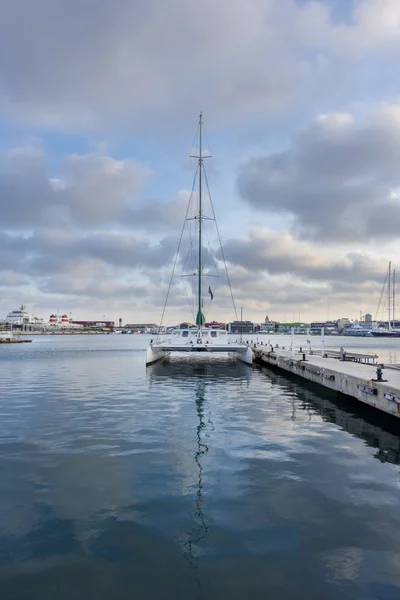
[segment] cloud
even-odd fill
[[[305,238],[352,242],[395,239],[399,237],[400,202],[397,192],[400,186],[400,104],[384,106],[365,123],[358,123],[352,114],[330,114],[320,116],[297,134],[286,150],[251,159],[242,165],[238,177],[238,186],[242,198],[251,205],[261,210],[293,217],[293,231]]]
[[[112,157],[93,154],[86,155],[70,155],[64,162],[62,167],[64,186],[58,193],[60,195],[59,202],[67,206],[73,220],[84,225],[119,221],[123,220],[129,211],[130,206],[149,173],[149,169],[141,164],[126,160],[116,160]]]
[[[49,177],[49,159],[39,147],[23,146],[0,151],[0,205],[2,228],[14,231],[27,231],[54,228],[93,230],[115,226],[149,232],[167,230],[173,233],[181,227],[190,192],[183,190],[170,199],[149,198],[144,194],[145,186],[151,175],[151,170],[147,165],[131,159],[118,160],[110,156],[94,153],[82,155],[73,154],[65,157],[58,167],[59,177]]]
[[[0,29],[0,107],[12,117],[41,125],[90,129],[102,123],[117,124],[124,128],[129,124],[160,127],[167,122],[177,124],[200,107],[218,121],[280,109],[286,105],[334,89],[336,78],[341,76],[334,64],[335,57],[342,60],[343,46],[350,42],[358,48],[365,48],[372,38],[378,42],[390,30],[395,38],[396,27],[385,22],[378,13],[378,0],[369,3],[369,12],[356,4],[351,24],[338,26],[334,23],[330,4],[313,1],[299,3],[294,0],[249,0],[245,3],[235,0],[205,0],[200,4],[194,0],[174,0],[167,4],[162,0],[119,0],[117,9],[107,0],[83,0],[79,3],[68,0],[16,0],[3,7]],[[371,34],[373,20],[381,26],[381,33]]]
[[[132,205],[149,174],[149,169],[143,164],[130,160],[117,160],[111,157],[94,154],[67,156],[60,166],[62,176],[58,178],[50,178],[47,174],[48,167],[47,158],[41,150],[33,147],[19,147],[0,151],[0,208],[2,215],[2,227],[14,229],[31,229],[37,227],[65,224],[94,227],[99,224],[122,223],[133,219]]]
[[[387,261],[372,253],[360,252],[339,253],[331,250],[326,250],[316,245],[296,240],[292,235],[287,232],[274,231],[267,228],[260,228],[241,238],[228,240],[224,244],[224,254],[229,264],[239,266],[245,269],[256,273],[263,272],[274,276],[281,275],[290,275],[310,281],[349,281],[354,284],[366,281],[383,282],[384,275],[387,269]]]
[[[400,48],[400,6],[398,0],[357,0],[353,3],[353,7],[351,22],[337,26],[330,32],[331,43],[336,52],[355,58],[374,55],[375,56],[393,54],[398,55]]]
[[[59,230],[49,230],[24,237],[5,233],[0,234],[0,268],[7,269],[12,265],[15,271],[34,276],[47,276],[59,273],[67,274],[72,271],[76,273],[77,265],[81,265],[86,259],[118,268],[146,270],[159,269],[165,266],[170,266],[176,252],[177,242],[176,238],[165,238],[156,243],[152,244],[148,241],[128,233],[116,232],[85,233],[81,234]],[[87,276],[85,271],[82,276]]]

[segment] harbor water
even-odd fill
[[[399,422],[352,400],[270,369],[249,368],[231,361],[202,359],[194,365],[186,358],[145,369],[145,352],[149,337],[130,335],[67,336],[35,336],[33,343],[0,346],[0,596],[1,600],[88,599],[104,600],[215,599],[399,600],[400,594],[400,436]],[[385,363],[400,361],[400,340],[325,338],[326,346],[376,354]],[[263,336],[260,340],[288,344],[290,338]],[[318,349],[318,337],[311,342]],[[296,347],[303,341],[295,337]]]

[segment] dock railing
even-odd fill
[[[339,350],[328,349],[324,348],[324,352],[323,356],[327,358],[334,358],[339,360],[357,362],[367,364],[375,364],[379,356],[375,354],[370,354],[353,352],[347,351],[342,348]],[[289,348],[282,346],[281,348],[277,345],[272,345],[268,339],[268,344],[254,344],[253,347],[270,347],[271,351],[278,350],[289,350],[292,354],[295,353],[303,354],[305,357],[314,355],[317,356],[322,356],[322,349],[312,349],[309,344],[306,349],[301,347],[296,351],[289,346]]]

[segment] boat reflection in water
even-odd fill
[[[352,435],[361,439],[369,446],[378,450],[373,456],[380,461],[395,464],[400,464],[400,438],[397,420],[342,394],[326,389],[322,390],[317,386],[308,382],[297,383],[296,378],[279,374],[267,367],[263,367],[262,371],[270,380],[272,384],[276,385],[292,394],[292,420],[295,421],[300,411],[307,413],[310,421],[317,417],[321,417],[325,421],[335,424]]]
[[[209,382],[217,382],[222,379],[232,379],[246,381],[250,380],[252,373],[252,367],[243,362],[239,362],[234,359],[220,358],[202,356],[194,362],[188,357],[184,357],[170,358],[168,365],[162,362],[158,362],[148,366],[146,372],[149,377],[151,383],[161,379],[175,379],[180,380],[184,384],[191,379],[201,378]]]
[[[171,358],[167,366],[161,362],[155,363],[146,369],[152,383],[165,383],[165,379],[176,381],[178,388],[180,382],[185,390],[189,381],[194,393],[194,402],[197,420],[196,433],[196,443],[193,454],[195,468],[193,475],[196,480],[194,485],[195,493],[193,512],[193,518],[194,524],[191,530],[179,536],[178,542],[183,554],[190,564],[194,572],[194,579],[199,592],[201,594],[201,584],[200,577],[197,571],[198,566],[197,562],[202,553],[201,544],[209,535],[210,527],[205,508],[204,495],[203,460],[209,449],[207,442],[214,428],[210,411],[211,405],[207,400],[206,394],[208,386],[215,386],[221,380],[226,384],[228,379],[235,383],[248,385],[252,375],[252,368],[244,363],[234,360],[204,358],[193,363],[190,359],[180,358]]]

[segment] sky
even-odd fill
[[[200,110],[204,116],[206,148],[214,156],[207,164],[207,173],[223,250],[209,247],[221,274],[212,299],[205,302],[206,319],[231,321],[235,316],[221,259],[224,254],[237,312],[251,320],[304,321],[359,317],[367,312],[382,319],[377,311],[389,260],[395,269],[400,247],[400,1],[394,0],[152,0],[15,0],[3,3],[0,34],[0,319],[24,303],[30,312],[47,319],[51,313],[70,313],[74,319],[117,320],[130,323],[160,323],[192,184],[191,154]],[[177,269],[164,319],[167,325],[192,319],[187,292]]]

